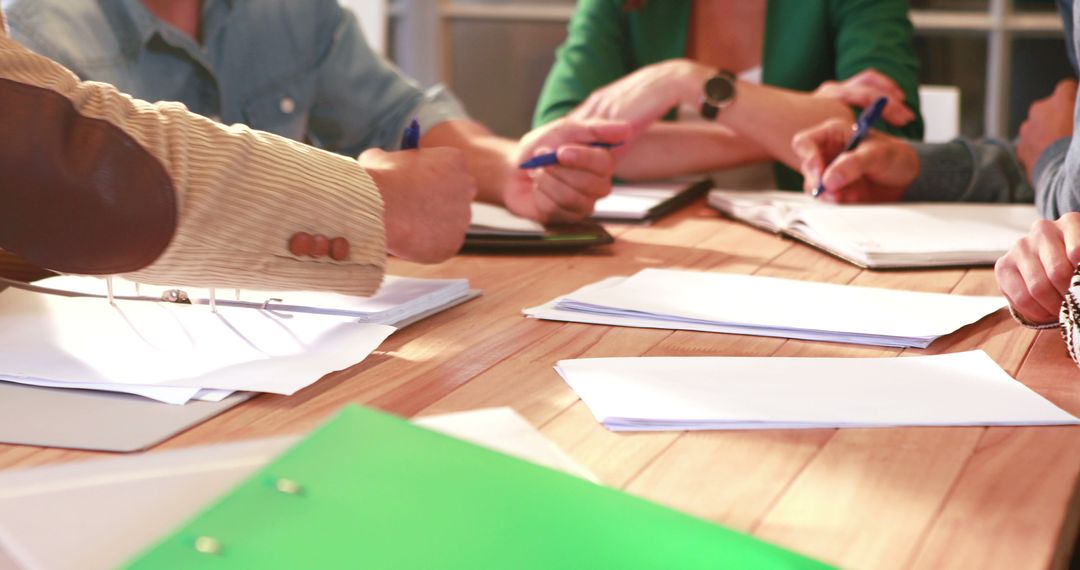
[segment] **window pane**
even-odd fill
[[[963,136],[978,137],[984,133],[984,124],[987,42],[984,34],[967,34],[963,35],[920,35],[915,38],[915,50],[921,62],[920,84],[949,85],[960,87],[961,92],[961,106],[960,129]]]
[[[1010,111],[1009,132],[1012,137],[1018,133],[1020,125],[1027,115],[1029,107],[1033,101],[1046,97],[1052,92],[1057,82],[1063,79],[1076,76],[1067,57],[1063,37],[1057,38],[1014,38],[1012,60],[1012,72],[1010,88]]]
[[[503,136],[518,137],[529,130],[533,111],[544,80],[553,62],[555,49],[565,39],[566,27],[564,23],[530,23],[511,21],[487,21],[457,20],[450,23],[450,81],[453,91],[463,100],[470,115]]]
[[[929,9],[936,10],[950,10],[981,11],[986,12],[989,8],[988,0],[910,0],[910,6],[912,9],[923,10]]]

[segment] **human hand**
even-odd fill
[[[812,95],[817,97],[838,99],[848,106],[866,109],[882,96],[889,100],[881,116],[888,124],[895,126],[903,126],[915,119],[915,114],[906,105],[906,95],[891,78],[873,69],[866,69],[843,81],[824,81]]]
[[[468,172],[463,154],[457,149],[444,147],[388,153],[378,149],[369,149],[359,156],[359,161],[378,186],[384,202],[384,219],[389,253],[406,260],[424,263],[437,263],[450,257],[461,249],[471,216],[471,204],[477,192],[476,182]]]
[[[701,98],[705,81],[717,72],[713,68],[686,59],[673,59],[646,66],[592,93],[589,98],[568,116],[575,119],[602,119],[626,121],[630,123],[634,134],[640,134],[650,125],[664,116],[668,111],[684,102],[694,104]]]
[[[1075,102],[1077,94],[1077,81],[1070,79],[1060,81],[1050,96],[1035,102],[1031,105],[1027,119],[1020,126],[1017,154],[1029,177],[1032,175],[1036,163],[1044,151],[1055,141],[1065,137],[1072,137],[1073,131]]]
[[[999,288],[1006,297],[1016,314],[1030,324],[1054,323],[1058,321],[1060,308],[1068,289],[1071,278],[1080,260],[1080,213],[1068,213],[1054,222],[1040,220],[1033,225],[1028,235],[1020,239],[995,265],[995,274]]]
[[[593,142],[617,144],[625,142],[631,133],[628,123],[597,120],[579,120],[564,118],[534,130],[522,138],[510,159],[512,174],[503,195],[503,202],[509,210],[520,216],[546,223],[575,221],[590,216],[596,201],[610,193],[616,161],[612,150],[588,146]],[[517,166],[535,155],[557,151],[558,165],[535,169],[523,170]]]
[[[824,182],[825,192],[819,197],[826,201],[840,203],[883,203],[899,201],[908,187],[913,183],[919,172],[920,161],[912,146],[905,141],[873,130],[854,151],[843,152],[852,134],[852,123],[837,118],[798,133],[793,139],[792,147],[801,163],[801,170],[804,177],[804,191],[812,194],[820,182]]]

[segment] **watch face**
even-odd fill
[[[717,104],[726,102],[732,98],[734,94],[734,84],[729,78],[722,76],[714,76],[706,82],[704,88],[706,99],[712,103]]]

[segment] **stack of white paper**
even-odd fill
[[[544,226],[535,221],[520,217],[500,206],[479,202],[473,202],[471,206],[471,222],[467,233],[472,236],[541,237],[546,234]]]
[[[378,292],[370,298],[323,292],[289,291],[267,291],[224,289],[216,290],[215,301],[218,306],[260,308],[265,307],[277,312],[300,312],[353,317],[362,322],[384,324],[400,328],[435,311],[444,309],[472,298],[477,293],[470,290],[468,279],[426,279],[386,276]],[[88,296],[105,297],[108,288],[103,278],[75,276],[60,276],[38,281],[35,285],[61,291],[80,293]],[[133,283],[114,276],[113,289],[116,298],[132,300],[159,301],[164,292],[173,288]],[[207,289],[183,288],[192,304],[208,304],[210,295]]]
[[[947,355],[889,358],[754,358],[704,357],[599,358],[559,361],[556,369],[605,427],[614,431],[700,430],[705,429],[780,429],[913,426],[1032,425],[1080,424],[1079,420],[1013,379],[981,350]]]
[[[0,473],[0,543],[21,567],[31,570],[71,568],[88,569],[109,569],[118,567],[254,473],[296,441],[297,437],[290,436],[236,443],[222,444]],[[415,424],[529,461],[594,481],[593,477],[511,409],[498,408],[422,418]]]
[[[1039,217],[1033,206],[1016,204],[947,204],[941,203],[861,205],[839,205],[827,204],[801,193],[774,191],[735,191],[713,190],[708,197],[710,205],[733,217],[774,232],[782,232],[861,266],[876,268],[930,267],[964,265],[991,265],[1017,242]]]
[[[250,308],[219,306],[215,313],[205,306],[157,302],[118,300],[114,305],[95,297],[66,297],[11,288],[0,294],[0,380],[40,386],[102,390],[131,393],[173,404],[183,404],[194,398],[219,400],[235,390],[292,394],[328,373],[349,367],[366,358],[395,329],[389,325],[358,323],[355,318],[297,313],[281,313]]]
[[[588,286],[540,307],[525,309],[526,316],[544,319],[609,325],[716,332],[887,346],[924,348],[935,340],[1006,306],[1005,298],[949,295],[841,285],[743,275],[655,269],[646,269],[631,277],[613,278]]]

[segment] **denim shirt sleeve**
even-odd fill
[[[467,118],[467,114],[459,101],[444,87],[438,86],[425,90],[372,50],[364,39],[356,17],[347,9],[339,8],[339,21],[335,29],[332,45],[319,67],[317,92],[309,120],[309,136],[323,148],[354,157],[367,148],[377,147],[386,150],[398,150],[403,131],[412,118],[418,118],[423,132],[445,121]]]
[[[1011,144],[1004,141],[989,139],[975,141],[959,138],[947,143],[911,143],[920,159],[920,171],[915,181],[904,194],[903,201],[1001,202],[1005,203],[1028,202],[1033,201],[1033,191],[1024,171],[1017,160]]]

